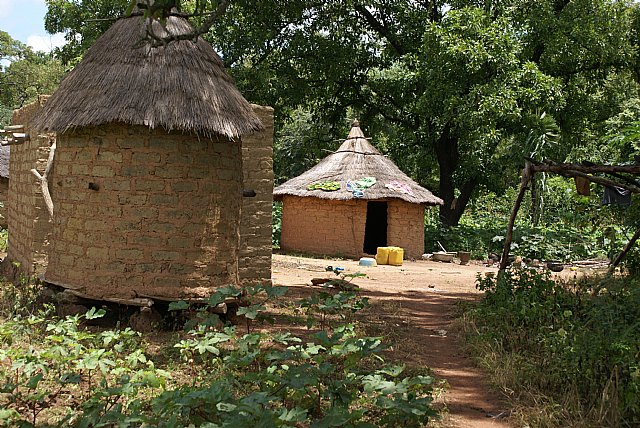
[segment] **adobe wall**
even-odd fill
[[[83,128],[59,135],[51,184],[55,218],[45,279],[49,282],[73,288],[96,299],[114,297],[122,298],[149,297],[172,299],[208,296],[217,286],[238,283],[238,252],[240,213],[242,197],[241,144],[222,140],[216,141],[193,135],[112,124],[93,128]]]
[[[322,200],[318,198],[305,198],[288,195],[283,197],[281,249],[289,251],[356,258],[362,257],[367,209],[367,201],[354,199],[345,201]],[[405,258],[417,258],[422,255],[424,244],[424,205],[414,204],[391,198],[388,202],[388,216],[387,237],[388,245],[402,247],[405,251]]]
[[[6,205],[9,238],[8,247],[8,261],[19,263],[19,270],[26,275],[40,274],[44,272],[47,262],[47,253],[49,242],[49,234],[52,228],[52,224],[41,193],[39,180],[29,171],[34,167],[42,174],[46,166],[50,145],[55,139],[55,134],[36,134],[30,130],[30,120],[37,111],[43,107],[48,97],[40,96],[38,100],[18,110],[14,111],[11,124],[25,126],[25,132],[30,135],[30,141],[9,147],[11,152],[9,172],[10,179]]]
[[[309,197],[305,198],[288,195],[283,197],[281,248],[285,251],[291,251],[307,253],[358,258],[362,256],[366,218],[367,202],[362,200],[335,201]]]
[[[241,238],[240,242],[239,275],[242,284],[265,284],[271,282],[273,184],[274,177],[272,156],[273,152],[273,108],[252,105],[254,113],[259,117],[266,129],[242,138],[243,176],[243,187],[247,190],[253,190],[257,193],[255,197],[245,197],[242,201],[242,213],[240,230]]]
[[[390,199],[388,202],[388,209],[387,213],[388,217],[387,235],[388,245],[402,247],[405,253],[405,259],[420,259],[424,251],[424,218],[425,204],[413,204],[397,199]]]

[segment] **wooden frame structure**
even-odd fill
[[[626,165],[587,165],[571,163],[558,163],[548,160],[540,162],[527,157],[522,174],[519,192],[512,210],[509,221],[500,264],[499,271],[503,271],[507,268],[510,249],[513,238],[513,230],[516,217],[530,183],[536,173],[545,172],[558,174],[568,178],[580,177],[605,186],[613,186],[622,188],[636,194],[640,194],[640,187],[636,181],[621,174],[640,175],[640,164]],[[640,237],[640,229],[637,229],[633,236],[610,265],[609,272],[612,272]],[[593,174],[608,174],[616,177],[619,181],[595,175]]]

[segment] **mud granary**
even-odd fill
[[[146,298],[169,300],[205,297],[222,285],[270,281],[271,239],[273,109],[249,104],[238,91],[213,49],[203,39],[178,41],[157,47],[144,37],[147,26],[142,17],[135,15],[117,21],[91,48],[50,98],[44,97],[14,113],[13,122],[24,125],[31,138],[24,144],[12,146],[8,203],[9,242],[8,259],[18,263],[26,274],[41,274],[45,281],[97,300]],[[185,34],[193,29],[184,18],[170,15],[163,27],[153,22],[152,27],[157,36]],[[54,216],[49,216],[38,180],[30,170],[44,171],[53,148],[53,165],[47,178]]]

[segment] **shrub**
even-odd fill
[[[351,323],[328,324],[305,340],[285,332],[265,333],[248,330],[244,335],[233,326],[221,326],[206,307],[199,308],[202,323],[194,325],[174,343],[175,356],[166,367],[152,360],[144,350],[140,335],[128,329],[97,331],[88,330],[81,322],[104,315],[104,310],[92,309],[84,315],[55,319],[47,311],[26,317],[17,315],[0,325],[0,426],[78,426],[236,427],[243,426],[286,427],[302,426],[319,427],[345,426],[350,427],[420,427],[437,414],[432,407],[432,377],[405,375],[403,366],[385,365],[379,354],[385,348],[381,337],[362,337]],[[207,300],[212,307],[232,296],[243,296],[244,303],[237,313],[254,320],[265,310],[264,299],[283,295],[285,288],[255,286],[241,290],[233,287],[222,287]],[[307,300],[310,317],[314,312],[336,315],[342,310],[356,311],[363,305],[352,292],[336,291],[321,300]],[[187,309],[186,303],[176,303],[173,308]]]
[[[565,423],[576,423],[575,418],[581,415],[589,421],[582,423],[612,426],[631,426],[640,423],[640,307],[640,284],[631,279],[586,280],[570,286],[553,281],[548,275],[525,269],[513,269],[498,277],[490,275],[478,278],[478,288],[485,291],[484,301],[466,314],[476,327],[469,339],[473,349],[480,353],[499,353],[498,357],[492,358],[494,372],[503,372],[502,362],[519,360],[519,368],[509,377],[510,384],[502,386],[518,392],[547,396],[551,404],[555,403],[572,410],[565,414]]]

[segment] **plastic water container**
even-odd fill
[[[389,247],[377,247],[376,260],[377,264],[380,265],[384,265],[389,264]]]
[[[397,266],[401,266],[403,264],[404,252],[403,248],[399,247],[389,247],[389,251],[388,262],[389,265]]]

